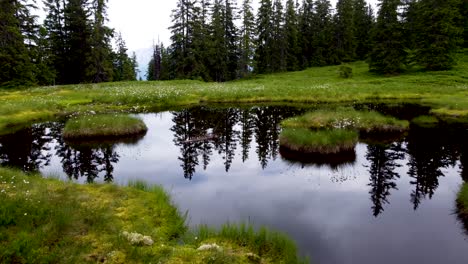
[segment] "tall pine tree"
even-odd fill
[[[370,39],[371,37],[370,33],[372,30],[374,22],[373,11],[371,6],[367,4],[365,0],[354,0],[354,14],[353,18],[355,31],[356,47],[355,53],[356,55],[356,59],[362,60],[366,59],[367,56],[370,51],[371,47]]]
[[[416,16],[414,29],[415,31],[415,59],[418,64],[429,70],[446,70],[452,68],[455,63],[454,54],[461,40],[461,35],[462,29],[457,26],[459,13],[458,12],[459,0],[447,0],[443,1],[435,0],[421,0],[416,3]]]
[[[34,74],[34,65],[32,64],[29,51],[25,44],[25,38],[22,34],[22,25],[24,25],[24,18],[20,16],[21,12],[21,9],[25,8],[23,1],[15,1],[9,0],[0,2],[0,82],[0,86],[13,87],[19,85],[29,85],[35,83]]]
[[[292,0],[287,0],[286,5],[286,9],[284,30],[286,47],[285,53],[286,59],[286,69],[289,71],[294,71],[299,69],[299,64],[301,53],[299,42],[299,31],[298,18],[294,1]]]
[[[239,69],[239,73],[240,77],[244,77],[250,74],[254,66],[253,61],[255,50],[255,18],[253,13],[252,4],[252,0],[244,0],[240,11],[240,15],[242,20],[240,31],[240,48]]]
[[[340,60],[344,62],[348,62],[354,60],[356,56],[356,41],[355,37],[356,33],[356,30],[354,22],[354,17],[353,0],[338,0],[336,8],[336,14],[335,16],[336,26],[335,30],[337,46],[337,51]]]
[[[384,74],[395,74],[400,73],[405,62],[406,56],[402,26],[398,18],[398,9],[400,5],[400,0],[380,0],[380,8],[377,19],[376,25],[374,28],[372,40],[372,50],[369,57],[369,67],[371,71],[373,71]]]
[[[271,0],[261,0],[260,5],[257,16],[257,47],[255,55],[255,60],[256,64],[255,71],[258,73],[267,73],[272,72],[272,64],[274,63],[271,56],[272,50],[272,38],[273,30],[271,22],[272,18],[272,4]]]

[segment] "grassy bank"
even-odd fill
[[[264,230],[256,232],[251,228],[227,226],[219,231],[207,231],[206,227],[194,233],[188,233],[184,222],[184,218],[171,203],[170,199],[160,187],[150,186],[140,182],[134,182],[128,187],[120,187],[113,185],[81,185],[53,179],[45,179],[38,175],[27,175],[15,170],[0,168],[0,247],[0,263],[179,263],[300,263],[293,243],[283,236]]]
[[[68,120],[63,131],[63,137],[66,139],[70,139],[74,140],[79,139],[86,139],[100,137],[123,137],[134,136],[146,133],[147,129],[146,125],[141,119],[126,115],[119,114],[117,115],[88,115],[82,116]]]
[[[464,223],[467,228],[468,228],[468,183],[465,183],[462,187],[462,188],[458,194],[457,200],[458,214],[460,218]]]
[[[104,112],[130,111],[135,112],[173,109],[179,106],[185,106],[203,103],[258,103],[262,102],[323,103],[345,103],[389,101],[394,102],[412,102],[431,106],[433,113],[441,117],[456,120],[468,121],[468,50],[458,55],[459,63],[452,71],[428,72],[413,69],[399,76],[387,77],[369,73],[367,63],[357,62],[349,64],[353,71],[353,77],[348,79],[340,78],[338,72],[339,66],[312,68],[302,71],[257,76],[250,79],[224,83],[205,83],[197,81],[137,82],[110,83],[45,87],[22,90],[0,90],[0,132],[4,133],[21,125],[36,120],[42,120],[57,115],[91,111]]]

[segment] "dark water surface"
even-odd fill
[[[466,129],[447,126],[440,128],[412,128],[403,139],[386,143],[359,143],[354,153],[325,159],[291,154],[279,148],[280,120],[298,114],[300,110],[284,107],[256,107],[248,109],[214,109],[199,107],[190,110],[140,115],[150,129],[145,136],[122,143],[96,143],[81,144],[64,142],[60,135],[63,124],[59,122],[39,124],[11,135],[0,137],[0,164],[76,179],[80,182],[111,181],[121,184],[137,179],[162,185],[172,196],[180,211],[189,211],[189,224],[194,226],[203,223],[215,226],[228,222],[249,222],[274,228],[289,234],[298,244],[303,255],[310,255],[314,263],[453,263],[468,264],[468,237],[454,212],[456,195],[463,180],[468,180],[468,133]]]

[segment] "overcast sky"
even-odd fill
[[[176,8],[177,0],[108,0],[108,10],[109,26],[113,28],[118,32],[121,32],[129,50],[134,51],[147,48],[152,47],[153,39],[156,43],[158,38],[167,45],[169,43],[170,35],[168,28],[172,22],[170,17],[172,10]],[[377,0],[366,0],[375,6]],[[255,6],[258,5],[259,0],[253,0]],[[243,0],[237,0],[239,7]],[[333,7],[337,0],[331,0]],[[41,19],[44,19],[44,12],[41,13]],[[37,0],[38,4],[42,4],[42,0]],[[284,4],[287,1],[283,0]]]

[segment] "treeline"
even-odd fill
[[[1,0],[0,8],[0,87],[11,87],[37,85],[70,84],[130,80],[136,80],[136,58],[134,54],[132,58],[128,56],[125,42],[120,34],[115,34],[114,30],[106,26],[107,17],[106,10],[107,0],[43,0],[47,12],[47,16],[43,24],[38,23],[38,17],[32,14],[36,8],[35,1],[19,0]],[[112,48],[111,42],[114,38],[116,49]]]
[[[260,0],[258,12],[254,14],[251,0],[243,0],[239,8],[233,0],[178,0],[177,7],[172,13],[171,44],[168,48],[161,44],[155,46],[153,57],[148,66],[147,79],[152,80],[183,79],[201,79],[207,81],[226,81],[245,77],[253,73],[266,73],[301,70],[307,67],[333,65],[360,60],[367,60],[370,66],[370,70],[384,74],[396,74],[413,65],[418,65],[430,70],[440,70],[449,69],[455,64],[454,53],[459,46],[467,47],[468,0],[380,0],[378,16],[365,0],[338,0],[335,10],[329,0],[295,0]]]

